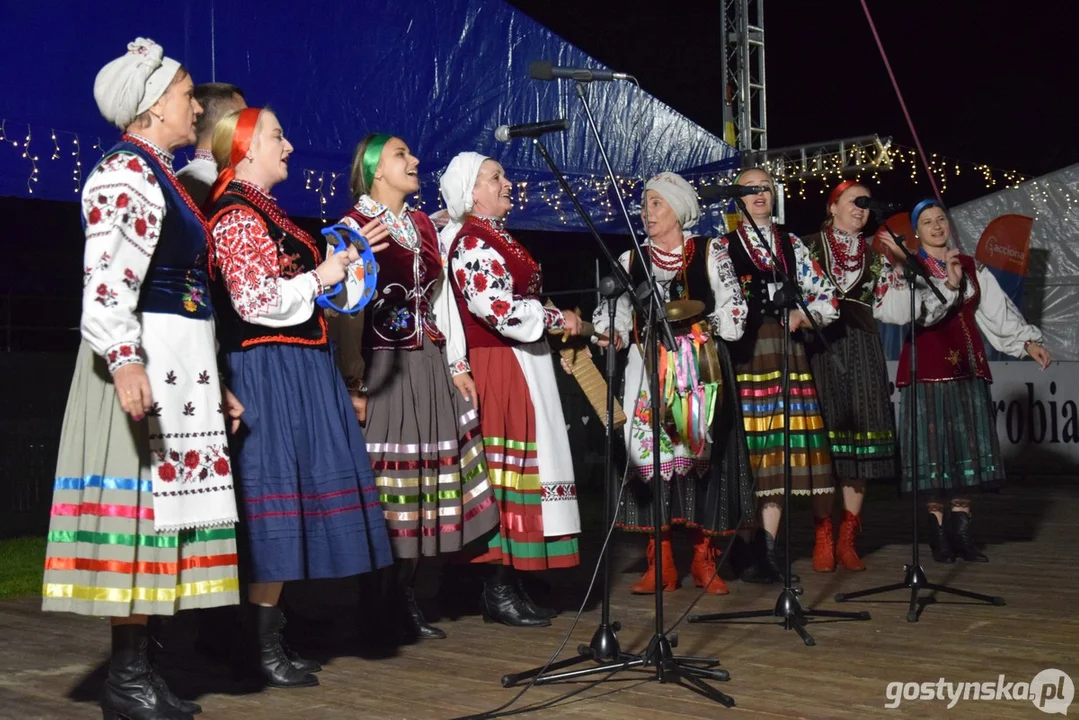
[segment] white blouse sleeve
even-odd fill
[[[731,342],[741,339],[744,333],[748,308],[732,262],[728,254],[726,237],[720,237],[709,240],[707,256],[707,272],[715,303],[715,308],[710,320],[714,331],[724,340]]]
[[[446,356],[452,376],[471,372],[467,357],[467,344],[458,306],[455,300],[447,275],[443,272],[436,285],[432,303],[435,325],[446,339]]]
[[[981,297],[975,313],[975,321],[985,337],[995,349],[1018,358],[1026,356],[1025,343],[1029,341],[1041,343],[1043,339],[1042,331],[1035,326],[1027,323],[1018,309],[1000,286],[996,278],[988,268],[979,264],[977,276],[981,291]]]
[[[277,248],[261,218],[250,209],[236,208],[223,214],[212,229],[215,256],[220,271],[223,275],[233,308],[245,322],[273,328],[295,326],[311,318],[315,308],[314,300],[321,291],[321,283],[313,269],[289,279],[281,277]]]
[[[165,212],[164,196],[151,169],[133,153],[120,152],[106,158],[88,177],[81,196],[81,211],[85,223],[84,284],[80,328],[82,336],[96,354],[105,357],[110,373],[127,364],[144,362],[141,349],[141,323],[136,311],[141,286],[157,244]]]
[[[450,268],[467,304],[469,311],[492,329],[510,339],[522,342],[533,342],[540,339],[548,328],[564,328],[564,316],[560,310],[545,307],[538,299],[514,294],[512,278],[506,268],[504,258],[484,241],[473,237],[464,237],[458,244],[450,260]]]
[[[827,326],[839,317],[837,290],[800,238],[790,233],[796,266],[796,278],[809,310],[821,326]]]
[[[627,293],[622,293],[616,301],[615,326],[617,337],[621,339],[621,347],[628,347],[633,327],[633,309],[631,301]],[[592,324],[597,334],[604,334],[608,333],[609,317],[607,303],[603,298],[594,312]],[[618,261],[628,273],[633,251],[627,251],[620,256]],[[631,293],[635,288],[630,288]]]
[[[874,317],[879,321],[891,324],[904,325],[910,323],[911,313],[910,285],[885,256],[884,257],[875,290]],[[915,286],[915,311],[917,315],[917,324],[924,326],[931,326],[941,321],[961,297],[959,292],[947,288],[945,279],[931,278],[931,282],[941,293],[945,300],[942,304],[923,278],[917,276]]]

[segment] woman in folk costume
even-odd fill
[[[199,706],[177,699],[149,664],[147,616],[171,616],[181,610],[237,604],[236,508],[223,412],[238,414],[241,410],[222,396],[215,355],[214,326],[206,279],[207,236],[204,218],[172,173],[173,151],[193,142],[198,107],[189,73],[152,41],[140,38],[128,45],[128,53],[105,66],[95,78],[94,95],[102,115],[125,133],[88,176],[82,195],[82,216],[86,238],[81,343],[62,429],[43,586],[43,609],[112,618],[112,656],[100,703],[105,718],[178,720],[200,711]]]
[[[744,198],[747,209],[771,250],[771,256],[753,229],[743,220],[735,231],[723,236],[749,308],[743,338],[731,347],[758,500],[762,503],[760,514],[761,525],[755,540],[755,562],[742,576],[745,581],[767,583],[784,581],[776,559],[776,539],[781,519],[785,464],[790,463],[793,495],[812,495],[814,517],[820,519],[831,515],[833,484],[830,453],[812,375],[804,346],[806,334],[812,330],[809,320],[801,309],[791,309],[789,329],[782,326],[783,310],[772,301],[778,282],[772,255],[801,290],[809,311],[820,326],[828,325],[838,317],[835,288],[801,240],[772,222],[774,183],[769,173],[757,168],[742,171],[735,183],[765,190]],[[788,365],[790,388],[790,407],[784,408],[782,368],[784,332],[790,335]],[[784,457],[784,420],[790,415],[790,458]]]
[[[895,420],[890,395],[886,362],[876,318],[887,316],[893,303],[905,308],[909,299],[906,293],[889,292],[896,284],[896,273],[887,258],[870,246],[862,232],[870,212],[854,204],[858,198],[869,198],[869,189],[850,179],[835,186],[825,203],[828,216],[820,232],[803,240],[836,288],[840,310],[838,319],[826,328],[823,333],[842,364],[842,370],[814,337],[808,344],[811,364],[829,439],[834,471],[842,487],[843,515],[836,544],[831,515],[817,519],[813,569],[820,572],[833,572],[837,562],[851,572],[867,569],[855,548],[855,537],[861,526],[860,514],[868,480],[893,479],[897,474]]]
[[[997,490],[1005,477],[989,388],[992,380],[980,335],[984,335],[995,349],[1017,357],[1031,356],[1044,370],[1052,361],[1038,328],[1027,323],[987,268],[970,257],[948,247],[952,229],[944,208],[935,199],[920,202],[911,213],[911,222],[921,246],[918,257],[946,299],[944,305],[925,287],[918,288],[917,373],[915,393],[910,384],[910,337],[904,342],[895,383],[901,389],[899,422],[903,471],[902,490],[910,492],[913,463],[917,462],[918,490],[929,495],[930,548],[936,562],[953,563],[957,555],[970,562],[988,562],[988,558],[978,549],[971,534],[971,500],[972,492]],[[909,296],[904,303],[897,303],[886,321],[901,324],[910,322]],[[910,415],[918,413],[918,458],[911,457]],[[950,505],[950,523],[944,524],[945,502]]]
[[[675,334],[686,349],[669,356],[682,372],[705,373],[710,343],[725,377],[701,379],[693,388],[687,412],[700,420],[696,427],[675,428],[669,408],[659,441],[664,498],[664,536],[659,554],[666,591],[676,589],[678,580],[669,532],[671,524],[689,528],[695,554],[690,570],[695,584],[711,594],[726,594],[728,589],[716,572],[712,536],[737,527],[744,513],[752,514],[753,496],[743,429],[730,421],[741,416],[736,407],[733,369],[725,342],[737,341],[743,335],[747,306],[723,242],[694,234],[690,229],[697,225],[701,214],[695,189],[679,175],[665,171],[646,182],[641,213],[648,236],[648,261],[666,301],[697,300],[703,305],[707,326],[699,315],[674,325]],[[623,396],[624,407],[635,409],[625,431],[634,481],[619,509],[618,526],[625,531],[653,533],[652,490],[653,444],[647,371],[640,344],[630,342],[644,340],[645,328],[639,328],[629,297],[623,295],[617,302],[614,333],[616,348],[630,346]],[[655,588],[656,549],[651,538],[647,550],[648,570],[632,588],[632,593],[652,593]],[[635,287],[646,281],[641,260],[630,250],[618,259],[629,273]],[[607,333],[609,318],[605,304],[596,309],[593,321],[597,333]],[[712,462],[727,465],[721,473],[709,472]],[[667,375],[667,366],[661,363],[661,373]]]
[[[400,597],[393,605],[409,635],[424,638],[445,638],[445,632],[427,623],[416,602],[412,586],[419,558],[457,551],[497,527],[500,518],[488,478],[478,415],[474,405],[475,385],[463,357],[451,367],[447,359],[442,325],[451,319],[434,315],[433,299],[445,281],[437,231],[425,213],[408,207],[406,198],[419,190],[418,161],[401,138],[378,134],[365,137],[354,154],[350,186],[355,205],[340,222],[358,231],[373,220],[389,230],[389,247],[379,253],[378,296],[367,307],[364,321],[340,323],[344,332],[362,332],[363,375],[346,377],[365,435],[397,565],[397,587]],[[362,364],[342,359],[347,368]],[[342,349],[357,347],[354,342],[343,344]]]
[[[491,482],[500,511],[500,531],[493,534],[488,550],[474,561],[498,564],[498,569],[486,578],[483,599],[485,618],[515,626],[549,625],[554,612],[537,606],[524,590],[515,572],[573,567],[579,563],[577,536],[580,524],[570,448],[546,332],[555,328],[579,335],[580,319],[575,313],[545,307],[538,297],[542,279],[538,266],[526,249],[506,233],[504,221],[511,208],[512,185],[499,162],[469,151],[453,157],[439,184],[451,220],[439,235],[447,255],[447,272],[464,330],[450,337],[449,361],[454,364],[466,355],[473,375]]]
[[[331,355],[325,319],[315,300],[348,274],[359,257],[354,247],[324,259],[315,241],[287,217],[268,192],[287,177],[291,148],[273,111],[249,108],[225,116],[215,128],[213,148],[221,172],[208,201],[212,254],[211,274],[229,386],[245,407],[242,430],[234,443],[235,470],[244,510],[244,526],[250,558],[248,598],[257,636],[258,668],[266,683],[274,687],[317,686],[318,663],[288,656],[280,643],[284,617],[277,606],[284,582],[310,578],[337,578],[366,573],[393,561],[365,444],[343,381]],[[361,228],[372,244],[387,234],[378,222]],[[360,299],[348,284],[349,306]]]

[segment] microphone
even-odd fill
[[[537,137],[547,133],[564,131],[567,127],[567,122],[564,118],[557,120],[545,121],[515,125],[501,125],[494,132],[494,136],[497,141],[506,143],[515,138],[522,137]]]
[[[866,209],[883,214],[890,214],[902,210],[902,206],[896,203],[873,199],[868,196],[859,196],[854,200],[854,204],[859,208]]]
[[[773,191],[769,186],[743,186],[735,184],[729,184],[725,185],[712,185],[700,187],[699,194],[702,199],[727,198],[743,197],[760,194]]]
[[[581,82],[624,80],[632,79],[632,75],[605,70],[554,66],[548,61],[537,61],[530,65],[529,74],[532,79],[547,81],[557,79],[570,79]]]

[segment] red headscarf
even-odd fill
[[[856,180],[845,180],[837,185],[828,196],[826,207],[826,213],[831,205],[837,202],[840,197],[846,190],[856,186],[865,187],[862,183]]]
[[[228,164],[219,174],[207,198],[205,207],[209,209],[225,191],[228,185],[235,177],[235,168],[246,155],[250,147],[257,122],[262,109],[249,107],[240,111],[233,136]]]

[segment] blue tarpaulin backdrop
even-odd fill
[[[139,2],[137,13],[103,12],[98,5],[72,2],[5,4],[6,41],[0,45],[0,67],[5,68],[0,110],[6,140],[0,147],[0,195],[75,200],[78,181],[74,156],[77,138],[83,176],[100,156],[97,144],[107,149],[119,134],[101,119],[91,93],[96,72],[137,36],[153,38],[190,70],[196,82],[215,80],[241,85],[251,105],[273,105],[295,149],[289,180],[274,192],[293,215],[336,217],[348,206],[348,168],[354,146],[369,131],[389,132],[405,138],[421,160],[423,208],[438,210],[437,174],[457,151],[476,150],[500,159],[514,179],[530,181],[518,198],[513,224],[521,228],[579,230],[582,226],[529,141],[498,144],[492,137],[496,126],[566,117],[569,131],[543,139],[571,179],[602,231],[622,231],[609,201],[598,153],[570,81],[542,82],[527,78],[530,63],[546,59],[557,65],[603,67],[599,63],[501,0],[387,0],[287,2],[280,0],[192,0],[176,3]],[[592,84],[588,93],[616,173],[627,178],[624,189],[639,195],[639,179],[661,171],[708,167],[709,175],[723,174],[738,162],[734,149],[629,82]],[[28,126],[31,138],[28,157],[22,157]],[[190,151],[181,150],[176,165],[185,163]],[[34,156],[39,173],[31,183]]]

